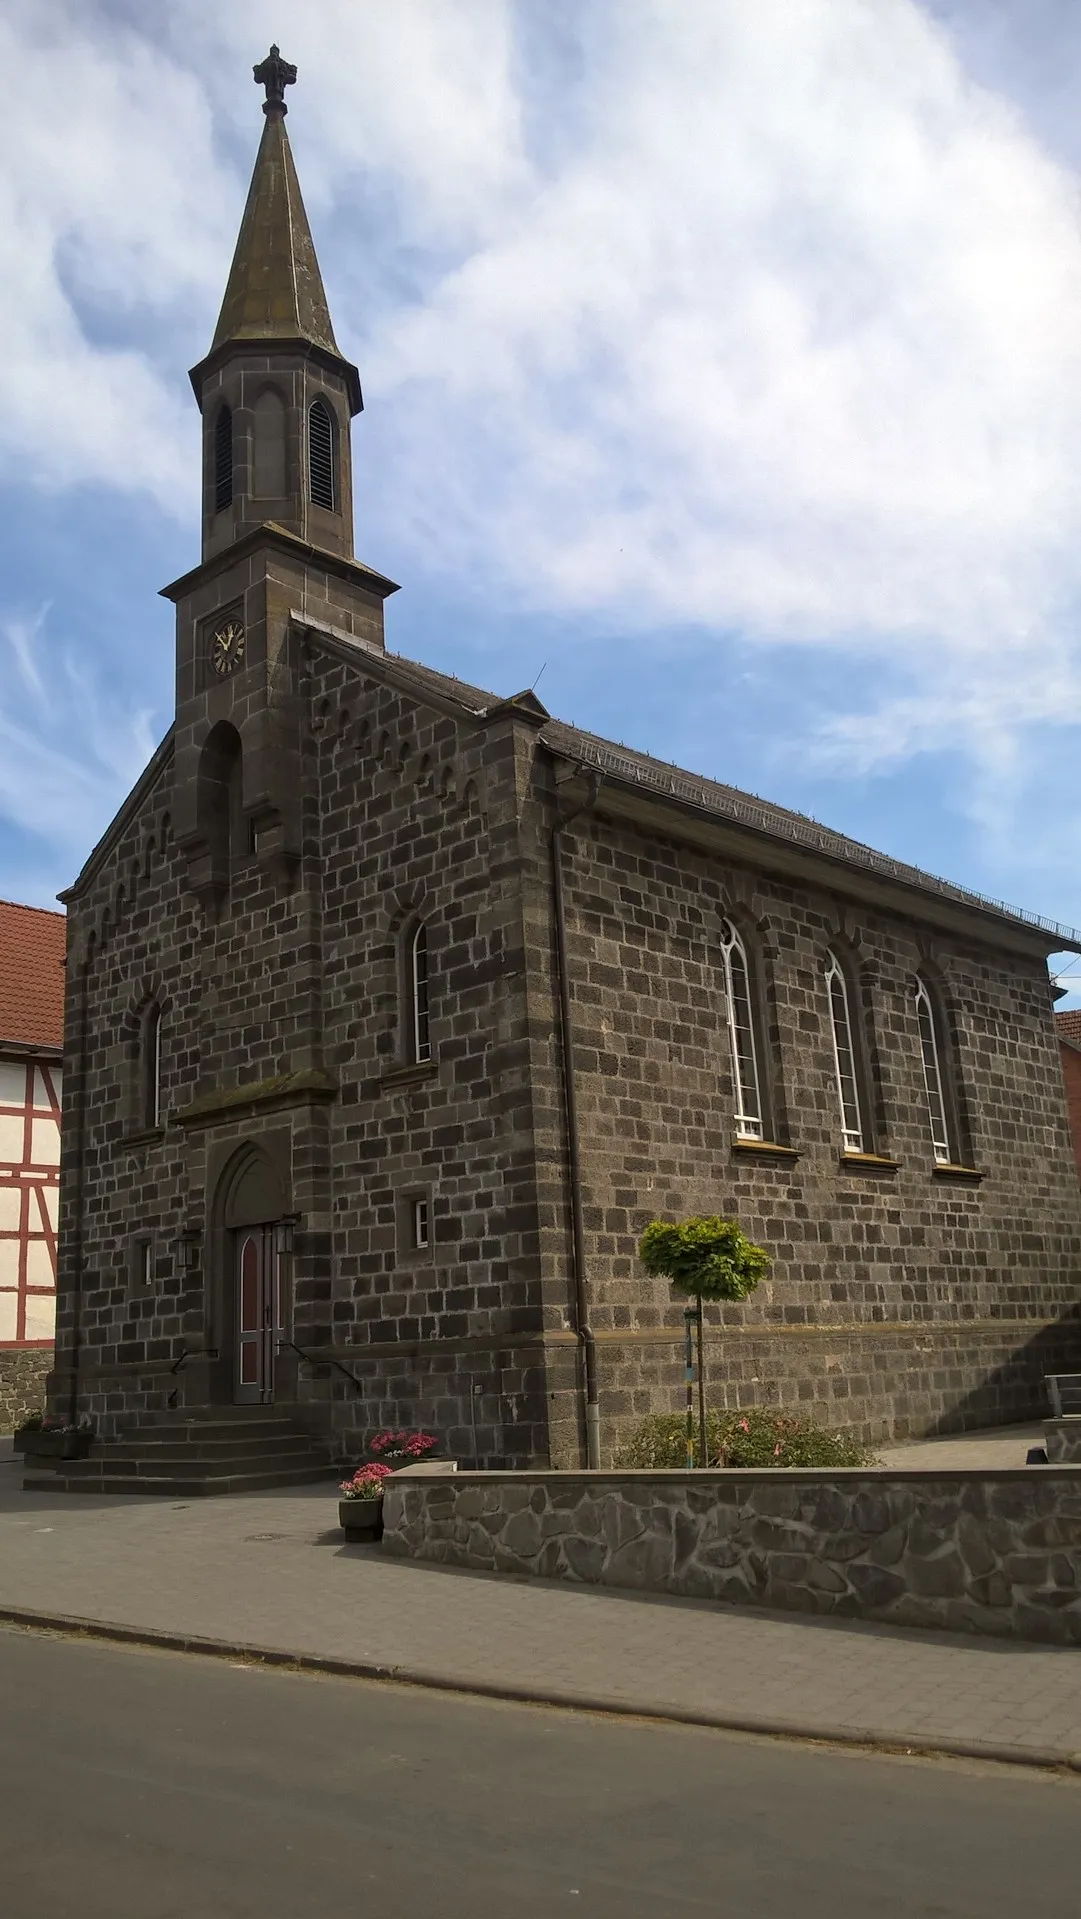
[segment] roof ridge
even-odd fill
[[[53,908],[47,908],[8,899],[0,896],[0,908],[7,908],[21,912],[42,914],[49,918],[64,919],[66,914]]]

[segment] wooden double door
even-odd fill
[[[277,1234],[273,1225],[244,1227],[235,1232],[235,1361],[234,1400],[240,1404],[266,1404],[273,1400],[278,1347],[287,1327],[287,1303],[284,1296],[285,1258],[277,1249]]]

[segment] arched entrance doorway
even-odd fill
[[[268,1159],[254,1147],[248,1147],[236,1162],[228,1187],[224,1212],[226,1269],[228,1278],[225,1306],[229,1319],[233,1402],[240,1404],[268,1404],[274,1399],[280,1344],[289,1334],[288,1262],[282,1229],[285,1206],[279,1180]]]

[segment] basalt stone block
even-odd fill
[[[1013,1587],[1031,1589],[1041,1587],[1047,1583],[1050,1575],[1050,1560],[1047,1554],[1016,1552],[1004,1555],[1001,1568]]]
[[[539,1550],[542,1542],[541,1523],[537,1513],[528,1509],[511,1514],[497,1543],[503,1551],[524,1558],[533,1558]]]
[[[742,1563],[742,1554],[731,1542],[719,1541],[714,1544],[699,1548],[694,1557],[693,1563],[712,1568],[727,1569]]]
[[[607,1556],[607,1547],[598,1539],[588,1539],[569,1537],[563,1543],[562,1551],[567,1567],[575,1578],[587,1583],[596,1583],[600,1580]]]
[[[896,1564],[901,1558],[906,1546],[908,1534],[908,1524],[903,1521],[894,1525],[887,1531],[876,1538],[873,1543],[873,1549],[869,1548],[874,1561],[880,1565],[889,1566]]]
[[[970,1574],[979,1576],[990,1573],[996,1566],[996,1556],[989,1546],[984,1529],[980,1527],[971,1514],[962,1513],[958,1522],[957,1535],[959,1547],[966,1566]]]
[[[848,1590],[848,1582],[836,1568],[820,1560],[811,1559],[808,1564],[806,1574],[807,1583],[813,1588],[829,1593],[837,1594]]]
[[[849,1564],[846,1570],[847,1581],[866,1608],[878,1610],[893,1605],[906,1591],[906,1581],[900,1574],[881,1567],[858,1562]]]
[[[668,1584],[672,1570],[672,1551],[670,1539],[643,1534],[611,1554],[606,1565],[604,1577],[605,1584],[642,1590],[663,1590]]]
[[[775,1486],[755,1485],[748,1503],[759,1516],[781,1519],[794,1519],[799,1515],[802,1499],[800,1488],[794,1483],[781,1483]]]
[[[615,1552],[646,1532],[646,1516],[639,1510],[627,1507],[620,1501],[609,1499],[603,1506],[602,1527],[605,1539],[611,1551]]]
[[[965,1565],[960,1553],[954,1548],[948,1548],[935,1558],[907,1555],[903,1564],[909,1590],[921,1597],[948,1598],[961,1596],[966,1591],[967,1577]]]

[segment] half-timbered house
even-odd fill
[[[0,901],[0,1431],[40,1404],[53,1350],[55,1321],[64,985],[65,915]]]

